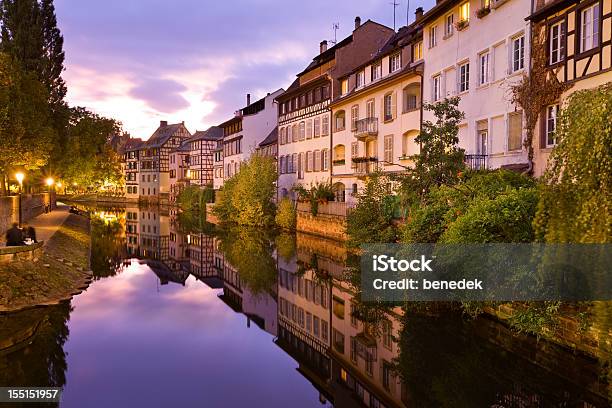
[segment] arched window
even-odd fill
[[[345,158],[345,146],[341,144],[334,146],[333,153],[333,164],[336,165],[340,165],[344,164]]]
[[[335,201],[341,202],[345,202],[346,198],[346,193],[345,186],[343,183],[339,182],[335,184],[334,183],[333,189],[335,197]]]
[[[344,110],[340,110],[335,114],[334,118],[334,122],[335,130],[337,131],[341,131],[345,129],[345,112]]]
[[[409,156],[419,153],[419,145],[415,142],[415,138],[419,133],[419,131],[414,129],[406,132],[402,135],[402,154],[401,159],[404,160],[408,159]]]
[[[420,109],[420,103],[421,97],[420,84],[416,83],[413,83],[406,86],[403,90],[403,112],[409,112],[415,110]]]

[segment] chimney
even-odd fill
[[[355,16],[355,30],[359,28],[361,24],[361,19],[358,15],[356,18]]]
[[[251,97],[250,93],[247,93],[246,98],[246,102],[248,107],[251,103]]]
[[[168,123],[167,121],[160,120],[160,127],[165,127],[169,124]]]
[[[327,42],[328,41],[324,40],[322,42],[321,40],[320,47],[320,53],[322,53],[326,51],[327,49]]]
[[[423,16],[423,9],[422,7],[418,7],[415,11],[415,22],[419,21]]]

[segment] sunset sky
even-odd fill
[[[279,88],[286,88],[317,53],[320,40],[333,40],[332,24],[339,21],[338,41],[347,36],[353,28],[355,16],[359,15],[364,23],[368,18],[389,26],[393,26],[393,7],[390,0],[320,0],[298,1],[266,0],[230,0],[213,2],[198,0],[107,0],[103,1],[55,0],[58,23],[65,39],[66,69],[64,76],[69,88],[68,101],[71,105],[85,106],[102,115],[117,118],[134,137],[148,138],[161,119],[176,122],[184,120],[190,131],[201,130],[230,118],[234,111],[245,105],[246,93],[251,93],[253,100]],[[406,23],[407,0],[396,0],[399,4],[396,10],[398,28]],[[410,5],[410,21],[414,20],[414,9],[422,5],[426,10],[432,6],[433,0],[413,0]]]

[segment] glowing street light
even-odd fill
[[[18,219],[19,227],[21,227],[22,221],[22,198],[21,200],[22,191],[23,181],[25,177],[24,173],[20,172],[15,173],[15,177],[19,184],[18,205]]]
[[[61,182],[57,182],[56,186],[59,188],[63,187],[62,186],[62,183]]]
[[[46,179],[46,182],[47,186],[51,187],[54,183],[54,179],[51,177],[50,177]]]

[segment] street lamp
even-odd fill
[[[19,184],[18,203],[18,219],[19,227],[21,227],[22,221],[22,205],[21,201],[23,181],[25,176],[23,172],[16,172],[15,177]]]
[[[49,188],[49,190],[50,190],[54,183],[54,179],[51,177],[50,177],[46,179],[46,183]]]

